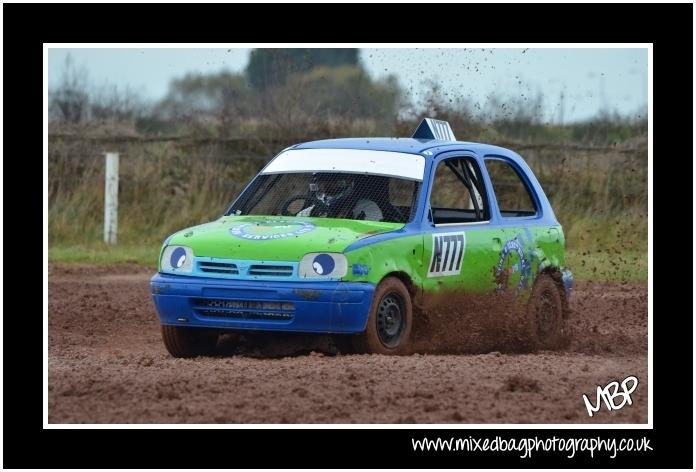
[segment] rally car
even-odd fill
[[[447,303],[458,295],[500,295],[500,299],[525,304],[519,329],[540,347],[553,345],[561,337],[572,285],[572,274],[564,267],[565,243],[563,231],[542,188],[525,161],[513,151],[493,145],[456,141],[449,123],[426,118],[411,138],[366,138],[322,140],[295,145],[280,152],[257,175],[218,220],[181,230],[168,237],[161,248],[158,273],[151,279],[151,293],[159,316],[165,346],[172,356],[189,357],[212,352],[220,333],[261,331],[333,334],[354,351],[388,354],[408,353],[415,319],[435,303]]]

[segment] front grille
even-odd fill
[[[291,277],[293,274],[293,267],[290,265],[262,265],[259,264],[255,265],[251,265],[248,271],[248,275],[255,276],[266,276],[287,277]]]
[[[212,258],[206,257],[196,258],[195,267],[195,275],[210,277],[225,278],[238,278],[242,279],[247,278],[255,280],[270,280],[280,278],[292,279],[296,274],[297,263],[281,262],[273,262]]]
[[[216,273],[223,274],[238,275],[239,271],[237,265],[233,263],[220,262],[204,261],[199,261],[199,267],[200,271],[206,273]]]
[[[291,320],[294,316],[295,307],[293,302],[240,300],[214,299],[201,298],[193,300],[195,310],[202,316],[220,317],[246,319],[261,319],[284,320]]]

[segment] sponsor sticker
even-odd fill
[[[315,227],[312,223],[297,221],[273,220],[269,220],[262,223],[246,223],[237,225],[230,228],[229,233],[238,238],[247,240],[260,241],[282,239],[296,236],[313,231]]]

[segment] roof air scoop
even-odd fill
[[[414,133],[412,138],[416,139],[433,140],[456,141],[454,134],[448,122],[442,120],[438,120],[430,118],[425,118],[420,124]]]

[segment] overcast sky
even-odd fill
[[[361,49],[361,62],[375,79],[390,74],[396,75],[415,103],[423,99],[426,79],[438,81],[448,96],[467,99],[484,107],[488,96],[495,94],[503,98],[529,96],[541,92],[545,98],[545,117],[556,122],[560,117],[560,96],[564,94],[563,119],[566,123],[595,116],[602,108],[632,116],[642,111],[647,103],[648,54],[646,49],[432,49],[414,49]],[[129,87],[147,99],[156,100],[165,95],[170,80],[190,72],[210,73],[226,69],[233,72],[242,72],[248,60],[249,49],[230,48],[208,49],[49,49],[48,60],[49,88],[59,80],[66,55],[70,54],[77,66],[86,68],[93,86],[109,84],[122,88]]]

